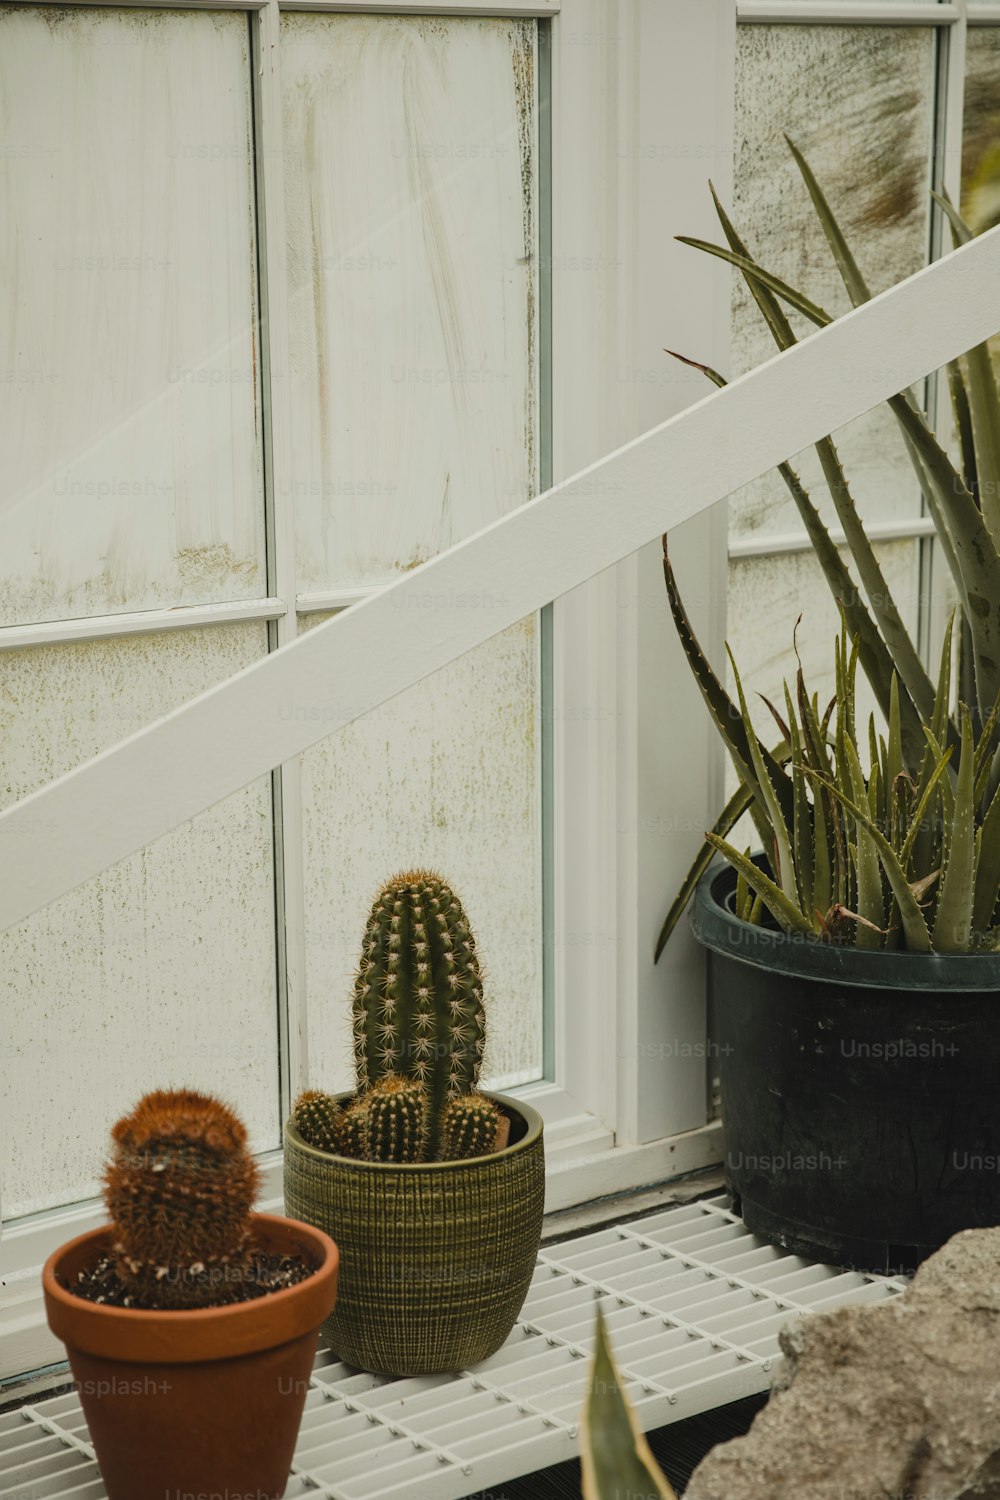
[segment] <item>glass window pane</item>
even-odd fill
[[[880,292],[923,265],[928,244],[929,178],[933,122],[934,32],[929,28],[806,26],[744,26],[738,30],[736,104],[735,221],[754,255],[835,315],[850,307],[805,189],[783,139],[785,130],[805,153],[851,241],[872,289]],[[883,521],[919,513],[919,497],[892,414],[880,407],[837,436],[848,478],[865,521]],[[744,488],[729,501],[732,536],[801,531],[795,505],[774,473]],[[753,368],[774,353],[774,344],[741,279],[733,273],[734,373]],[[795,466],[827,518],[833,513],[812,451],[795,459]],[[812,326],[793,315],[800,335]]]
[[[270,778],[264,778],[90,881],[0,936],[0,1009],[7,1034],[0,1067],[5,1120],[16,1122],[4,1160],[4,1219],[95,1195],[110,1125],[150,1087],[181,1086],[215,1091],[241,1111],[255,1150],[276,1149],[280,1142],[275,984],[275,936]],[[0,796],[7,805],[260,657],[266,648],[264,626],[256,623],[4,652],[0,657],[0,727],[5,773]]]
[[[0,92],[5,109],[0,191],[5,207],[3,254],[10,297],[0,328],[2,486],[0,490],[0,625],[252,597],[266,592],[257,384],[255,259],[248,28],[244,14],[46,6],[0,6]]]
[[[519,20],[284,13],[282,27],[294,472],[283,480],[296,496],[299,585],[309,591],[379,583],[411,568],[529,498],[537,489],[536,22]]]
[[[974,229],[980,232],[1000,222],[1000,28],[981,27],[969,29],[967,40],[963,133],[962,184],[962,211]]]
[[[540,1077],[542,1069],[542,979],[538,674],[539,647],[537,617],[528,618],[308,751],[302,758],[304,819],[307,976],[311,1081],[332,1090],[353,1086],[349,1005],[366,917],[380,883],[391,875],[416,865],[438,869],[454,886],[468,912],[485,970],[489,1036],[483,1079],[498,1088]],[[302,628],[314,626],[323,616],[305,616]]]

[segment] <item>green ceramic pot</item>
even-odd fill
[[[370,1372],[409,1376],[452,1372],[473,1365],[495,1353],[509,1335],[530,1285],[541,1235],[544,1193],[543,1121],[537,1111],[521,1101],[495,1094],[489,1095],[511,1122],[509,1143],[504,1150],[481,1158],[414,1165],[364,1162],[332,1155],[307,1145],[289,1120],[284,1133],[284,1195],[287,1214],[335,1235],[341,1256],[337,1308],[323,1326],[324,1341],[344,1362]]]

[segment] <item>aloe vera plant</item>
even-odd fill
[[[832,750],[815,741],[816,707],[789,695],[787,726],[779,713],[785,744],[769,755],[752,730],[739,683],[737,708],[711,672],[690,630],[667,560],[667,592],[682,644],[716,723],[723,730],[740,779],[740,791],[721,816],[665,919],[656,951],[657,959],[712,854],[720,849],[741,871],[747,913],[766,908],[783,928],[870,946],[902,945],[921,951],[964,951],[997,946],[994,922],[1000,870],[1000,743],[996,705],[1000,697],[1000,398],[986,344],[947,369],[961,456],[954,465],[909,391],[890,400],[958,595],[958,689],[953,704],[950,653],[935,688],[901,617],[864,528],[832,437],[816,444],[821,469],[864,593],[858,587],[807,490],[788,462],[779,466],[844,622],[851,649],[838,648],[838,671],[864,671],[890,732],[886,744],[869,729],[869,774],[864,776],[852,727],[838,710]],[[678,237],[740,270],[779,350],[797,341],[784,308],[793,308],[821,328],[833,320],[826,311],[755,260],[712,189],[726,245]],[[872,294],[830,204],[799,148],[787,141],[853,306]],[[724,839],[743,811],[750,811],[771,869],[763,873]],[[958,245],[972,233],[945,197],[938,197]],[[803,862],[825,858],[823,847],[836,858],[828,908],[825,867],[815,866],[811,878]],[[719,387],[726,381],[708,367],[686,358]],[[791,772],[784,772],[782,750],[790,756]],[[919,801],[933,778],[926,808]]]
[[[902,734],[900,678],[891,677],[887,733],[879,734],[871,714],[860,747],[855,710],[860,641],[851,641],[846,619],[836,647],[836,694],[824,710],[807,688],[800,665],[793,688],[785,683],[783,708],[767,703],[789,753],[785,766],[768,754],[754,730],[740,673],[730,654],[738,701],[735,705],[705,659],[687,621],[669,562],[664,558],[671,604],[685,651],[740,776],[744,795],[730,803],[730,829],[744,809],[752,815],[765,855],[754,860],[715,830],[706,835],[709,853],[720,852],[737,871],[736,913],[754,925],[769,919],[786,933],[869,948],[946,953],[1000,950],[997,901],[1000,884],[1000,789],[990,789],[991,755],[1000,698],[977,734],[970,709],[960,703],[958,747],[946,743],[951,691],[953,619],[947,628],[929,724],[923,725],[924,749],[918,760],[907,756]]]

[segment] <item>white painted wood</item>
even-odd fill
[[[737,536],[729,544],[728,551],[729,559],[765,556],[811,550],[812,544],[804,532],[766,533],[758,535],[753,534]],[[934,526],[931,518],[917,516],[912,519],[867,523],[865,529],[870,541],[875,542],[934,536]],[[836,545],[845,545],[842,529],[831,527],[830,534]]]
[[[111,1125],[150,1087],[192,1087],[217,1092],[241,1112],[256,1150],[277,1147],[279,1121],[270,778],[265,775],[153,846],[133,855],[0,936],[0,1012],[4,1016],[0,1084],[10,1144],[3,1157],[4,1211],[8,1218],[87,1198],[95,1192]],[[256,660],[264,653],[265,625],[253,623],[50,646],[6,653],[0,678],[0,737],[4,746],[4,800],[23,795]]]
[[[679,327],[724,365],[728,321],[720,305],[725,288],[707,266],[692,277],[665,272],[665,260],[683,259],[670,238],[686,222],[707,231],[705,175],[716,174],[724,191],[730,169],[732,10],[729,5],[663,6],[578,4],[553,23],[553,273],[554,473],[560,479],[701,393],[686,371],[664,384],[654,377],[670,365],[661,346]],[[637,1138],[640,1075],[656,1072],[645,1129],[656,1119],[668,1132],[704,1122],[706,1108],[697,1075],[703,1046],[673,1063],[687,1078],[675,1092],[659,1045],[661,1025],[678,1038],[694,1017],[703,992],[702,969],[683,933],[639,1003],[638,968],[652,967],[652,937],[633,961],[626,958],[637,921],[636,888],[649,908],[667,901],[671,871],[643,866],[670,840],[670,821],[657,815],[664,793],[687,815],[698,805],[708,815],[705,779],[718,748],[705,735],[703,758],[661,733],[661,703],[637,705],[628,695],[652,650],[655,681],[671,681],[685,703],[689,681],[658,611],[662,580],[638,602],[621,575],[631,564],[596,576],[555,603],[556,893],[555,941],[559,1076],[573,1096],[627,1140]],[[712,570],[712,522],[698,521],[690,544]],[[699,589],[698,625],[707,639],[711,609],[724,609],[723,589],[710,607],[706,589]],[[647,766],[641,788],[634,779],[618,801],[625,767]],[[717,49],[720,15],[727,18],[729,58]],[[688,990],[669,966],[686,964]],[[637,798],[651,799],[637,816]]]
[[[0,622],[14,624],[247,598],[266,594],[258,407],[248,34],[240,14],[14,6],[0,14],[0,85],[6,121],[0,192],[5,204],[0,362],[6,373],[0,437],[5,460],[0,502]]]
[[[535,21],[283,12],[281,24],[292,412],[295,465],[289,479],[297,514],[299,589],[307,592],[385,583],[537,493],[537,323]]]
[[[295,553],[295,508],[291,493],[295,459],[292,431],[292,388],[283,375],[289,368],[289,336],[282,93],[280,39],[281,18],[276,0],[271,0],[256,18],[254,33],[256,138],[267,145],[256,153],[258,217],[261,240],[262,355],[264,380],[268,470],[266,492],[270,566],[275,590],[294,600],[298,589]],[[278,1000],[281,1047],[282,1114],[306,1085],[309,1074],[308,1011],[306,981],[306,928],[303,874],[301,765],[296,758],[275,770],[276,854],[278,873]],[[269,642],[272,649],[287,646],[298,634],[298,614],[294,608],[278,621]]]
[[[455,16],[487,16],[493,18],[522,17],[546,17],[558,14],[562,7],[562,0],[456,0],[452,3],[417,0],[279,0],[284,11],[319,11],[368,14],[405,14]]]
[[[229,10],[254,11],[267,4],[269,0],[143,0],[141,9],[203,10],[224,11]],[[79,9],[94,8],[96,4],[136,8],[134,0],[31,0],[31,4],[37,5]],[[17,4],[27,4],[29,0],[13,0]]]
[[[992,230],[721,390],[323,625],[0,815],[0,931],[413,684],[661,533],[672,529],[796,449],[850,420],[866,407],[935,369],[1000,326],[1000,230]],[[864,376],[847,384],[836,377],[847,366]]]
[[[296,611],[301,614],[330,613],[346,608],[373,593],[373,588],[361,586],[356,588],[346,588],[300,593],[296,600]]]
[[[0,627],[0,651],[77,641],[109,639],[120,636],[134,636],[207,625],[236,623],[254,620],[279,620],[286,612],[285,602],[279,598],[260,599],[132,612]]]
[[[841,3],[837,0],[738,0],[738,21],[744,24],[915,25],[951,25],[960,18],[959,3],[935,3],[931,0],[909,4],[906,0],[858,0],[854,3]]]
[[[704,954],[684,927],[655,966],[655,946],[667,905],[694,858],[723,798],[723,754],[717,733],[707,719],[670,619],[663,580],[662,549],[658,538],[619,565],[617,599],[619,704],[616,767],[618,884],[618,1139],[630,1143],[652,1142],[704,1124],[707,1108]],[[678,233],[712,234],[714,215],[705,175],[728,197],[732,189],[733,98],[736,31],[733,3],[695,0],[665,8],[653,2],[624,10],[638,19],[619,42],[621,118],[627,165],[621,176],[619,222],[634,225],[634,240],[620,239],[617,382],[624,435],[637,433],[695,399],[699,384],[665,355],[664,346],[699,347],[713,366],[729,366],[728,278],[716,275],[710,261],[696,267],[674,237]],[[679,575],[685,579],[695,628],[710,656],[721,666],[726,616],[726,518],[724,505],[673,531],[671,542]],[[667,385],[645,378],[650,372],[667,374]]]
[[[988,0],[969,0],[968,23],[973,26],[995,26],[1000,25],[1000,4],[992,3]]]

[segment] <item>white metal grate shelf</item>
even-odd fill
[[[521,1317],[509,1340],[494,1357],[461,1375],[414,1379],[375,1377],[353,1371],[322,1349],[315,1365],[286,1499],[373,1500],[405,1494],[424,1500],[454,1500],[572,1457],[578,1452],[578,1420],[588,1374],[596,1303],[602,1305],[630,1399],[646,1431],[766,1389],[779,1356],[777,1331],[799,1313],[887,1300],[904,1289],[906,1282],[810,1263],[754,1237],[718,1196],[543,1248]],[[0,1415],[0,1500],[106,1500],[77,1398],[70,1392]]]

